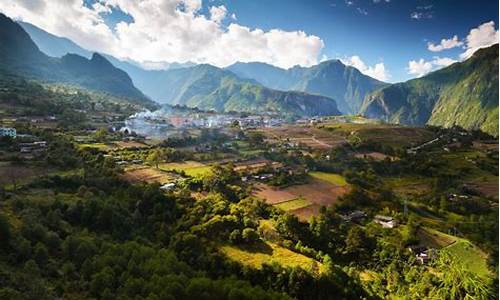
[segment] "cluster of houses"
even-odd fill
[[[250,160],[242,162],[238,162],[234,164],[234,166],[233,171],[237,172],[256,173],[266,168],[270,168],[276,171],[282,168],[283,164],[279,162],[275,162],[270,160],[264,159],[257,159],[253,160]]]
[[[367,218],[367,214],[363,211],[359,210],[355,210],[347,214],[343,214],[339,215],[341,219],[345,222],[353,222],[358,223],[366,219]],[[373,222],[378,224],[382,226],[384,228],[393,228],[397,227],[398,223],[393,217],[381,215],[376,215],[373,220]]]
[[[25,154],[38,154],[43,152],[46,151],[47,147],[47,142],[45,141],[37,141],[33,142],[19,143],[20,151],[20,153]]]

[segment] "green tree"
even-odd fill
[[[11,238],[11,234],[10,225],[7,219],[4,215],[0,215],[0,247],[2,248],[6,248],[9,244],[9,242]]]
[[[162,159],[163,154],[161,150],[159,149],[154,149],[154,150],[150,152],[147,158],[147,160],[150,164],[154,165],[157,169],[159,168],[159,164]]]
[[[252,228],[245,228],[242,232],[242,238],[244,242],[249,244],[253,244],[259,241],[260,241],[260,237],[256,230]]]

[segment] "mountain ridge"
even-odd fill
[[[392,123],[399,123],[411,125],[435,125],[449,127],[456,125],[469,129],[479,129],[498,137],[498,44],[478,50],[472,57],[462,62],[458,62],[439,70],[430,73],[425,76],[389,86],[374,92],[366,97],[360,112],[367,117],[379,118]]]
[[[56,58],[48,56],[42,52],[24,29],[18,24],[6,16],[0,13],[0,70],[5,73],[48,82],[74,84],[87,88],[109,93],[115,96],[124,97],[136,103],[141,103],[152,105],[151,101],[140,91],[135,87],[127,73],[115,67],[100,54],[93,54],[90,59],[74,54],[68,54],[60,58]]]
[[[304,67],[296,66],[289,69],[284,69],[267,64],[259,62],[242,63],[238,62],[225,68],[243,78],[253,79],[270,88],[284,90],[301,91],[326,96],[336,100],[340,110],[346,114],[353,114],[359,111],[365,95],[388,84],[363,74],[354,67],[344,65],[340,60],[332,59],[310,67]]]

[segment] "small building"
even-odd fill
[[[397,221],[392,217],[380,215],[376,215],[374,218],[374,222],[381,225],[384,228],[393,228],[397,226]]]
[[[418,262],[423,265],[427,263],[436,256],[436,252],[435,249],[427,249],[415,255],[417,262]]]
[[[5,137],[3,136],[8,136],[12,138],[16,138],[17,134],[16,130],[15,128],[7,127],[0,127],[0,136]]]
[[[176,183],[167,183],[163,185],[159,188],[162,190],[166,191],[170,191],[174,189],[176,185],[174,184]]]

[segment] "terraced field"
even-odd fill
[[[343,195],[349,191],[349,186],[343,177],[337,174],[320,172],[311,172],[311,177],[308,183],[304,184],[290,186],[282,189],[277,188],[261,183],[255,185],[253,194],[264,201],[298,216],[303,221],[307,221],[312,216],[317,214],[321,206],[328,206],[336,202],[339,196]]]

